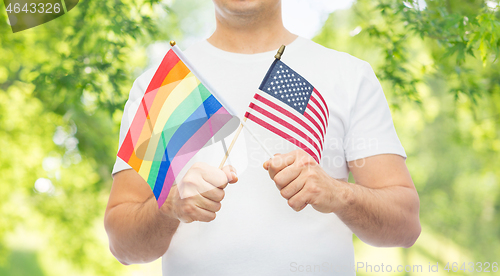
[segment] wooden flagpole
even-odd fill
[[[229,156],[230,153],[239,135],[244,125],[241,123],[235,135],[224,156],[224,157],[219,166],[219,169],[222,169]],[[243,121],[246,121],[246,118],[243,118]]]

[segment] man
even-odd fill
[[[282,25],[281,0],[214,0],[217,28],[212,36],[187,50],[185,54],[219,93],[242,117],[273,59],[274,52],[283,44],[288,45],[283,60],[316,87],[327,101],[330,116],[321,165],[317,163],[306,153],[258,125],[251,126],[275,156],[269,159],[251,137],[242,134],[241,145],[230,154],[234,164],[220,170],[213,164],[198,162],[189,168],[179,183],[191,190],[204,191],[195,196],[181,197],[177,186],[173,186],[164,205],[159,210],[150,188],[140,176],[119,158],[113,171],[114,180],[105,217],[105,225],[109,238],[111,251],[122,264],[149,262],[163,256],[163,275],[292,275],[308,265],[314,275],[355,275],[352,232],[366,243],[376,246],[412,246],[420,234],[419,200],[405,163],[405,153],[395,132],[386,100],[379,83],[368,64],[346,54],[327,49],[291,33]],[[130,103],[141,98],[156,69],[152,68],[135,81],[126,106],[121,128],[121,143],[134,111]],[[346,182],[350,170],[357,184]],[[249,162],[242,165],[233,165],[249,158]],[[227,183],[237,183],[226,188]]]

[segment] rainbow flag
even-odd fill
[[[119,150],[117,155],[131,166],[150,186],[157,200],[159,209],[163,204],[178,174],[192,157],[209,142],[233,117],[229,112],[214,95],[213,89],[208,90],[206,85],[193,73],[193,69],[177,46],[173,46],[165,56],[150,83],[144,95],[126,136]]]

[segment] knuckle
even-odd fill
[[[306,164],[310,166],[314,166],[318,164],[317,163],[315,159],[311,156],[307,154],[306,158],[305,159]]]
[[[290,196],[287,189],[282,189],[280,192],[281,196],[287,199],[291,198],[290,197]]]
[[[226,187],[228,184],[228,182],[221,182],[213,185],[215,185],[215,186],[221,189],[227,188]]]
[[[221,203],[217,203],[215,207],[215,212],[216,212],[220,211],[221,207]]]
[[[283,183],[282,178],[280,174],[276,174],[278,175],[275,175],[273,179],[277,186],[281,186]]]
[[[183,179],[182,182],[185,184],[189,184],[194,185],[196,184],[198,179],[194,173],[186,173],[186,174]]]
[[[277,187],[280,191],[285,188],[286,184],[281,181],[275,181],[275,183]]]
[[[306,154],[308,155],[301,156],[301,158],[300,163],[302,167],[308,167],[306,168],[312,167],[316,165],[316,162],[310,155]]]
[[[299,203],[297,202],[299,201],[292,200],[288,200],[288,205],[293,209],[296,211],[297,211]]]
[[[213,180],[209,182],[215,186],[221,186],[227,183],[227,177],[225,172],[223,171],[225,170],[215,169],[209,169],[205,171],[206,175],[208,175],[212,176]]]
[[[305,174],[308,180],[315,180],[317,178],[317,174],[312,170],[309,169],[305,171]]]
[[[211,212],[205,216],[203,220],[203,221],[208,222],[215,220],[216,216],[217,215],[213,212]]]
[[[283,173],[279,173],[275,176],[274,180],[276,184],[280,190],[285,188],[289,183],[288,181],[287,183],[287,176]]]
[[[308,181],[313,175],[314,174],[310,171],[312,170],[306,169],[308,168],[303,168],[301,171],[301,176],[305,177]]]
[[[307,187],[308,192],[315,194],[320,193],[321,189],[320,188],[317,184],[311,183],[313,184],[308,185],[308,189]]]
[[[279,165],[286,164],[290,164],[295,163],[293,162],[297,159],[297,155],[289,155],[287,156],[283,159],[281,164]]]
[[[185,205],[184,205],[182,209],[183,213],[189,216],[190,216],[194,215],[195,211],[195,207],[193,205],[189,204]]]
[[[201,170],[201,166],[202,166],[200,162],[196,162],[198,163],[195,163],[191,166],[190,171],[195,172],[199,172]]]

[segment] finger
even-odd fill
[[[193,165],[183,178],[181,182],[178,185],[178,189],[180,193],[181,199],[193,197],[214,189],[219,189],[203,179],[202,174],[203,170],[202,165]]]
[[[280,193],[285,199],[289,199],[291,198],[301,191],[305,185],[307,179],[299,176],[286,186],[282,189],[281,188]]]
[[[264,162],[263,164],[263,168],[266,170],[268,170],[268,168],[270,164],[272,158],[270,158],[270,159]],[[276,154],[273,155],[275,156],[281,155],[280,153],[276,153]]]
[[[201,179],[201,180],[197,185],[197,191],[199,194],[206,195],[211,198],[209,199],[215,198],[212,200],[214,200],[218,199],[221,195],[221,191],[220,190],[224,189],[227,185],[227,181],[225,184],[221,185],[218,187],[208,182],[203,179]],[[222,196],[223,198],[223,193]]]
[[[205,199],[211,200],[217,202],[221,202],[225,195],[225,193],[223,189],[214,187],[210,185],[212,188],[213,189],[209,189],[201,193],[202,197],[207,198]]]
[[[289,166],[280,171],[272,178],[279,190],[285,188],[288,184],[294,180],[299,176],[301,172],[301,168],[294,166]]]
[[[179,220],[185,223],[189,223],[195,221],[209,221],[214,220],[215,216],[214,212],[209,211],[197,206],[197,201],[201,202],[200,200],[201,196],[197,195],[195,198],[187,199],[183,201],[181,205],[174,209],[175,214]]]
[[[226,165],[222,170],[226,175],[227,179],[229,183],[235,183],[239,180],[238,179],[236,168],[230,165]]]
[[[219,211],[221,207],[221,203],[220,202],[216,202],[202,197],[196,201],[195,205],[199,208],[212,212],[217,212]]]
[[[305,208],[309,202],[309,196],[310,196],[304,189],[300,189],[302,190],[300,191],[293,196],[288,200],[288,205],[294,210],[298,212]]]
[[[297,151],[293,151],[286,154],[283,154],[275,156],[270,160],[268,167],[268,172],[272,180],[273,178],[274,180],[274,176],[283,169],[291,165],[295,162],[297,155]]]
[[[208,211],[204,209],[200,208],[196,208],[197,210],[197,211],[193,219],[196,221],[207,222],[213,221],[216,217],[216,216],[215,212]]]
[[[200,173],[194,172],[191,167],[190,169],[182,179],[177,185],[177,186],[181,200],[182,199],[193,197],[200,194],[200,184],[205,185],[212,187],[214,187],[209,184],[207,184],[199,174]],[[205,189],[206,191],[206,188],[202,188]]]
[[[217,187],[221,187],[221,186],[225,187],[229,181],[228,180],[226,174],[221,169],[214,167],[211,166],[207,164],[205,164],[201,166],[200,170],[201,176],[204,180],[212,185],[212,186]]]

